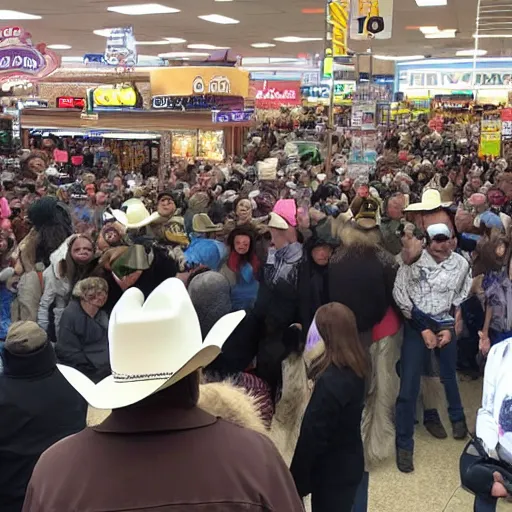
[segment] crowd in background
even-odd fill
[[[170,407],[183,408],[183,397],[207,411],[261,432],[272,439],[281,454],[267,453],[280,461],[275,478],[254,472],[253,484],[267,500],[264,510],[300,510],[301,499],[311,495],[312,511],[367,511],[369,477],[374,467],[394,455],[400,472],[414,472],[414,433],[418,420],[435,439],[449,436],[439,417],[436,388],[442,382],[454,439],[468,440],[467,421],[458,386],[457,371],[476,379],[484,374],[484,399],[477,419],[476,436],[467,444],[461,459],[461,483],[475,494],[475,511],[495,510],[498,498],[508,498],[512,484],[512,370],[509,356],[512,331],[512,278],[511,260],[512,170],[507,159],[481,159],[471,127],[452,125],[439,134],[420,121],[403,130],[393,129],[381,134],[375,166],[350,164],[351,138],[335,135],[333,160],[326,166],[315,146],[301,152],[295,144],[301,133],[275,134],[267,125],[248,139],[245,156],[220,163],[176,160],[164,184],[140,171],[125,172],[117,167],[82,169],[67,181],[52,167],[53,140],[42,141],[41,149],[23,155],[19,171],[4,165],[0,203],[0,367],[0,510],[7,512],[22,511],[27,485],[40,455],[57,441],[86,427],[87,407],[56,368],[56,362],[76,369],[97,385],[112,373],[108,320],[126,290],[137,287],[146,299],[170,277],[183,281],[196,311],[203,340],[223,316],[244,309],[246,315],[225,341],[221,354],[203,369],[201,387],[191,376],[167,389]],[[24,511],[63,510],[58,492],[46,496],[42,491],[53,479],[36,468]],[[132,506],[112,493],[94,505],[139,510],[148,505],[131,489]],[[216,500],[199,486],[182,503]],[[55,457],[40,462],[46,470],[70,457],[55,447]],[[239,401],[247,400],[255,416],[251,425]],[[231,450],[219,448],[218,457],[231,464]],[[191,449],[185,456],[198,465],[201,458]],[[113,418],[103,431],[116,432]],[[76,479],[88,480],[85,466]],[[106,481],[121,483],[111,472]],[[242,450],[252,450],[236,436]],[[180,486],[170,499],[179,501]],[[246,395],[228,395],[241,388]],[[83,495],[71,485],[70,494]]]

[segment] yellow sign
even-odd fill
[[[346,56],[348,52],[347,39],[348,41],[349,19],[349,0],[332,0],[329,4],[329,22],[332,26],[333,57],[339,57]]]
[[[233,67],[201,67],[175,67],[155,69],[150,72],[151,96],[182,96],[205,95],[219,95],[240,96],[245,98],[249,96],[249,73]]]

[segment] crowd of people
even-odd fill
[[[395,456],[399,472],[414,472],[414,436],[418,421],[438,440],[449,436],[438,412],[437,387],[444,386],[452,436],[461,442],[461,484],[475,494],[475,512],[495,511],[499,499],[510,497],[512,488],[512,369],[509,356],[512,342],[512,271],[511,264],[512,160],[479,158],[476,135],[471,126],[447,124],[441,134],[421,121],[380,133],[377,162],[372,167],[350,164],[351,136],[335,135],[332,160],[326,167],[316,146],[301,152],[295,144],[301,133],[275,133],[267,126],[248,139],[245,156],[220,163],[175,160],[164,184],[139,170],[122,172],[118,167],[77,169],[71,180],[54,169],[52,140],[43,140],[39,149],[22,154],[20,170],[3,165],[0,207],[0,508],[3,512],[73,510],[164,510],[177,509],[302,511],[367,511],[370,473],[383,460]],[[471,440],[456,373],[483,380],[483,402]],[[107,409],[106,419],[96,425],[92,418],[97,409]]]

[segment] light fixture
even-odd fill
[[[425,35],[429,34],[438,33],[439,32],[439,28],[436,26],[422,26],[418,29]]]
[[[445,6],[447,5],[447,0],[416,0],[416,4],[420,7]]]
[[[47,48],[55,50],[68,50],[72,48],[72,46],[64,44],[50,44],[52,45],[47,45]]]
[[[136,45],[139,46],[146,46],[161,45],[165,45],[172,44],[167,40],[156,40],[154,41],[136,41]]]
[[[306,37],[290,36],[287,36],[283,37],[278,37],[273,39],[276,41],[288,43],[296,43],[312,41],[321,41],[324,39],[320,37]]]
[[[231,2],[234,0],[215,0],[213,1],[220,2]]]
[[[482,49],[474,50],[476,49],[472,49],[468,50],[461,50],[456,52],[456,56],[463,57],[476,57],[483,56],[487,55],[487,51]]]
[[[111,12],[114,12],[122,14],[136,16],[140,15],[163,14],[170,14],[179,12],[181,10],[154,3],[148,3],[146,4],[139,4],[127,5],[108,7],[107,10]]]
[[[455,29],[445,29],[443,30],[439,30],[438,32],[434,33],[425,34],[425,38],[428,39],[442,39],[455,38],[457,30]]]
[[[240,23],[240,21],[232,18],[216,14],[210,14],[208,15],[202,15],[197,17],[201,19],[212,23],[223,24],[236,24]]]
[[[491,38],[512,38],[512,34],[508,33],[510,34],[474,34],[473,37],[478,39]]]
[[[215,50],[230,49],[230,47],[217,46],[208,44],[190,44],[186,47],[190,49],[207,50]]]
[[[393,61],[398,62],[402,61],[417,60],[421,60],[425,58],[423,55],[401,56],[379,55],[373,55],[373,58],[378,59],[376,60]]]
[[[158,54],[158,57],[163,58],[171,59],[175,58],[194,57],[194,56],[201,57],[207,57],[211,54],[208,53],[196,52],[166,52],[168,53],[164,53]]]
[[[28,20],[41,19],[42,16],[30,14],[12,10],[0,10],[0,20]]]
[[[323,8],[304,8],[300,11],[304,14],[323,14],[325,13],[325,9]]]
[[[182,38],[172,37],[165,37],[164,39],[168,41],[171,44],[182,44],[187,42],[187,40]]]
[[[95,30],[92,32],[96,35],[104,37],[110,37],[111,33],[113,29],[111,28],[107,28],[105,29],[101,29]]]
[[[254,43],[250,45],[254,48],[268,48],[275,47],[276,45],[272,43]]]

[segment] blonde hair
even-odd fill
[[[97,277],[89,277],[78,282],[75,286],[72,293],[74,298],[83,299],[86,294],[93,293],[104,292],[108,294],[108,283],[104,279]]]

